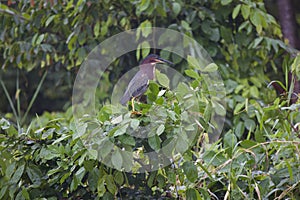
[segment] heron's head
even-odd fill
[[[157,55],[155,54],[151,54],[149,55],[148,55],[145,59],[141,61],[141,65],[147,64],[151,64],[153,65],[159,63],[166,63],[172,65],[173,65],[173,63],[167,60],[163,59]]]

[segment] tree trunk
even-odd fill
[[[299,48],[299,41],[297,37],[297,32],[296,28],[297,26],[295,17],[295,13],[293,9],[292,2],[292,0],[277,0],[277,4],[279,12],[279,20],[283,34],[284,38],[288,40],[290,45],[291,46],[295,48]],[[290,87],[293,83],[294,84],[294,88],[291,101],[292,104],[297,102],[298,96],[299,93],[300,95],[300,82],[295,75],[290,72],[289,73],[289,85]]]

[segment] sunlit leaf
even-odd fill
[[[221,4],[223,5],[227,5],[231,3],[233,1],[231,0],[221,0]]]
[[[165,128],[166,127],[162,124],[160,125],[159,126],[157,129],[156,133],[158,136],[162,134],[164,132]]]
[[[170,81],[166,74],[160,73],[157,69],[156,74],[156,78],[160,85],[161,84],[163,87],[168,88],[169,88]]]
[[[174,13],[176,16],[180,13],[181,9],[181,7],[179,3],[175,2],[173,2],[172,5],[172,9]]]
[[[248,19],[248,18],[250,14],[250,6],[246,4],[242,4],[241,8],[241,12],[243,17],[245,20]]]
[[[193,57],[189,55],[188,54],[187,60],[189,65],[196,69],[200,69],[199,70],[201,69],[199,61],[194,57]]]
[[[232,18],[235,19],[239,13],[241,8],[241,4],[238,4],[234,9],[232,13]]]

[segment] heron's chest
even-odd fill
[[[153,80],[155,77],[155,66],[147,66],[149,67],[141,68],[143,78],[150,80]]]

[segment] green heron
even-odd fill
[[[164,63],[173,64],[173,63],[167,60],[160,58],[158,55],[154,54],[150,54],[141,62],[139,67],[140,69],[135,75],[129,83],[127,88],[124,94],[120,100],[120,104],[124,105],[130,100],[131,100],[132,108],[132,113],[136,113],[134,109],[134,99],[140,96],[145,93],[147,89],[149,84],[149,80],[153,80],[155,76],[155,67],[157,63]]]

